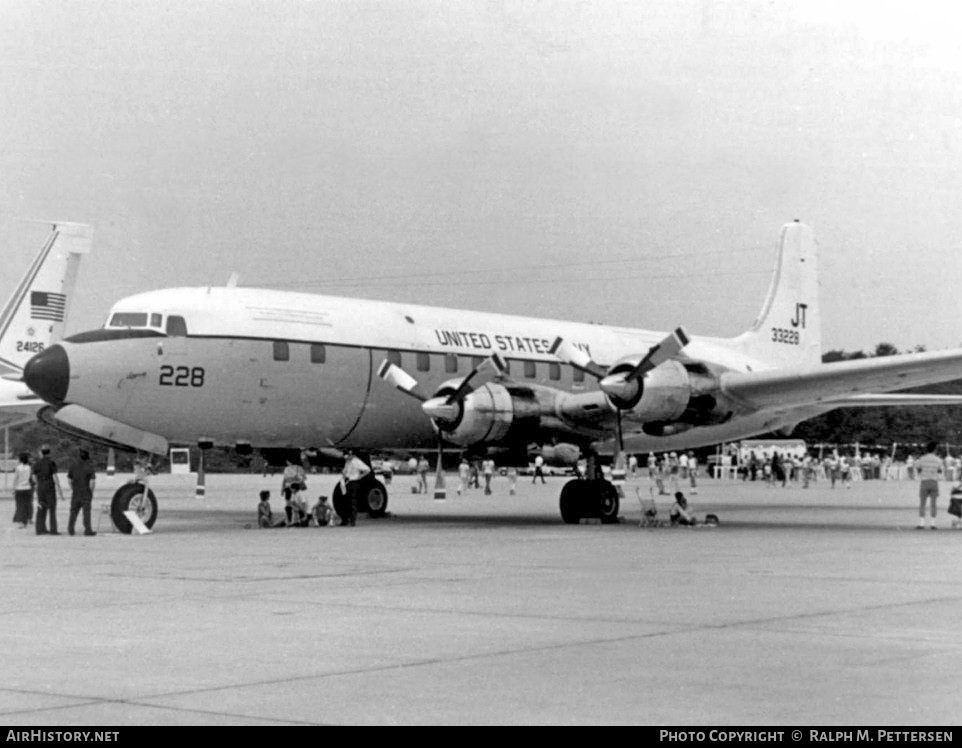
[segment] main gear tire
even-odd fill
[[[617,488],[608,480],[599,481],[595,494],[597,505],[597,515],[603,524],[614,524],[619,522],[618,515],[620,507],[620,500]]]
[[[341,484],[339,483],[334,486],[332,497],[332,506],[342,523],[350,519],[350,499],[343,490]]]
[[[559,506],[562,519],[565,524],[578,524],[583,516],[584,502],[584,486],[586,482],[580,479],[574,479],[567,482],[562,489],[559,500]]]
[[[367,512],[371,518],[381,518],[387,514],[388,498],[388,493],[383,483],[374,477],[364,481],[358,489],[358,512]]]

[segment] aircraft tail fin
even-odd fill
[[[67,223],[55,223],[39,252],[0,313],[0,365],[19,372],[31,357],[62,337],[76,280],[81,255],[89,253],[92,236],[92,227],[83,224]]]
[[[749,330],[732,341],[746,354],[776,368],[815,365],[821,362],[821,329],[817,264],[817,248],[812,228],[796,221],[783,226],[780,237],[773,276],[767,297],[757,318]]]

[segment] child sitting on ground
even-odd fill
[[[674,494],[675,502],[669,512],[669,517],[672,525],[680,524],[681,525],[688,525],[692,526],[697,524],[697,520],[687,511],[687,501],[683,493],[679,491]]]
[[[258,517],[258,526],[262,528],[269,528],[273,526],[272,512],[269,500],[270,492],[266,490],[262,490],[259,495],[260,500],[257,507]]]
[[[322,495],[319,499],[313,510],[314,519],[318,527],[328,526],[331,522],[333,514],[333,509],[327,502],[327,497]]]

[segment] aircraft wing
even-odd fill
[[[962,348],[943,351],[905,354],[837,362],[798,369],[780,369],[756,372],[728,372],[722,376],[722,390],[731,397],[755,408],[771,408],[823,404],[835,407],[863,407],[883,405],[960,404],[959,399],[946,395],[893,395],[887,398],[876,393],[910,388],[962,378]]]

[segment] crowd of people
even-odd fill
[[[38,460],[32,461],[29,452],[21,452],[14,470],[14,492],[15,504],[14,523],[17,528],[25,529],[33,522],[36,535],[60,536],[57,518],[57,500],[64,501],[64,496],[59,477],[58,466],[51,456],[51,450],[46,444],[40,448]],[[85,537],[96,535],[91,523],[91,507],[96,478],[88,450],[79,448],[70,462],[66,473],[71,492],[71,500],[68,517],[68,534],[74,536],[77,517],[82,516]],[[34,497],[36,497],[36,513],[34,518]]]
[[[742,481],[762,481],[771,486],[807,488],[817,481],[848,488],[856,481],[906,479],[919,482],[919,528],[934,528],[940,481],[962,481],[962,459],[940,454],[937,443],[930,442],[922,455],[909,454],[903,462],[895,463],[890,455],[878,453],[846,454],[835,450],[825,455],[751,452],[742,460],[731,456],[731,468]],[[358,509],[358,490],[373,470],[367,461],[347,451],[333,506],[323,495],[310,507],[307,495],[307,474],[300,460],[287,460],[280,488],[284,503],[284,514],[276,519],[270,505],[270,491],[261,490],[257,510],[258,527],[355,526]],[[13,473],[15,506],[13,522],[21,530],[34,523],[36,535],[60,535],[57,518],[57,500],[65,501],[57,465],[48,446],[43,445],[34,460],[28,452],[21,453]],[[690,494],[697,494],[701,468],[695,452],[670,452],[646,455],[647,475],[659,495],[676,497],[675,513],[684,525],[688,505],[678,499],[684,487]],[[78,518],[82,518],[84,536],[97,535],[91,524],[91,505],[97,478],[87,449],[77,448],[65,472],[71,493],[67,532],[74,536]],[[490,496],[498,470],[493,458],[469,460],[465,455],[458,466],[458,496],[474,488]],[[409,467],[416,479],[414,493],[427,493],[430,464],[424,456],[410,459]],[[623,464],[628,480],[644,476],[637,455],[629,455]],[[959,517],[957,524],[962,524],[962,483],[957,485],[948,511]],[[533,462],[532,481],[544,480],[544,459],[539,453]],[[519,469],[508,467],[509,494],[515,494]],[[386,468],[381,471],[387,481],[394,469]],[[577,471],[584,476],[584,470],[579,464]]]
[[[813,482],[828,481],[833,489],[838,486],[851,487],[853,482],[865,480],[919,480],[918,464],[921,455],[909,454],[903,462],[896,462],[891,455],[875,453],[849,453],[833,451],[819,456],[808,453],[803,455],[774,452],[758,454],[752,452],[739,463],[736,455],[732,455],[732,467],[742,481],[762,481],[787,487],[798,483],[807,488]],[[944,479],[954,481],[962,480],[962,460],[947,453],[943,460]]]

